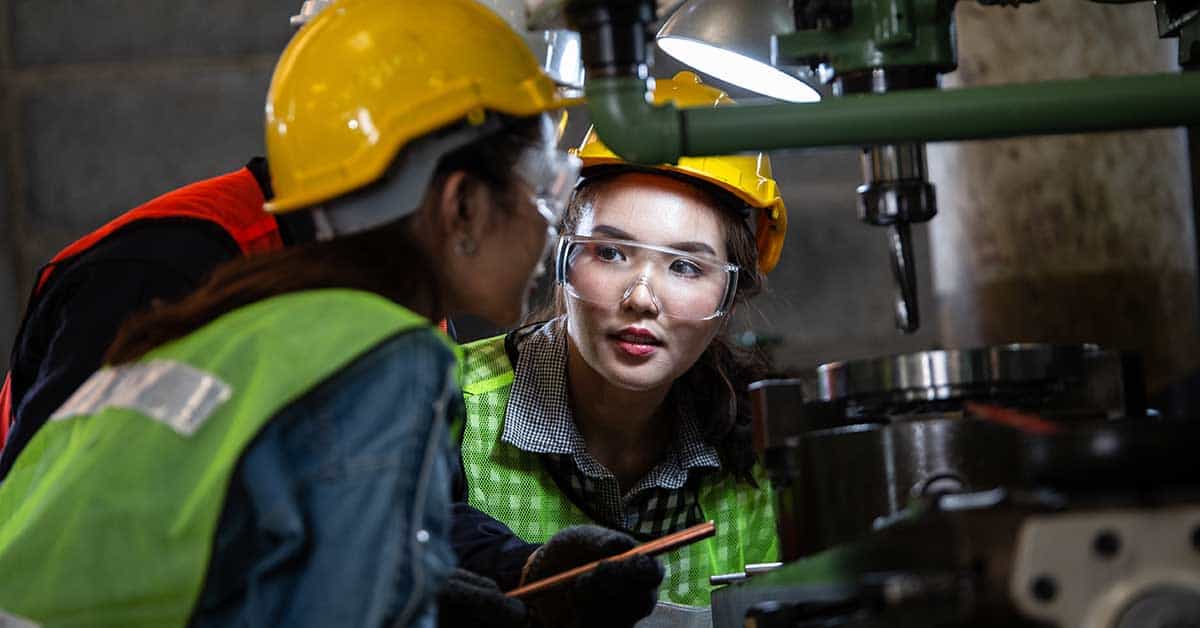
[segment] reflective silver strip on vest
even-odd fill
[[[711,607],[690,606],[663,601],[659,601],[650,615],[635,624],[635,628],[712,628],[713,624]]]
[[[0,628],[40,628],[40,624],[34,622],[25,618],[0,610]]]
[[[94,415],[107,408],[120,408],[136,411],[167,425],[184,437],[192,436],[214,412],[232,396],[232,387],[214,375],[180,362],[165,360],[152,360],[144,362],[102,369],[89,378],[49,420],[61,420],[82,415]]]

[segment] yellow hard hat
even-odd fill
[[[275,198],[264,207],[277,214],[307,207],[345,194],[378,180],[403,148],[416,139],[461,121],[482,126],[489,112],[525,117],[573,104],[560,97],[554,82],[542,71],[523,39],[495,12],[473,0],[341,0],[322,11],[290,41],[275,69],[266,103],[266,147]]]
[[[715,185],[729,192],[750,206],[760,210],[755,230],[759,269],[766,274],[777,265],[782,250],[787,228],[787,210],[773,175],[769,158],[765,153],[751,154],[701,157],[681,157],[677,164],[663,164],[654,168],[680,173]],[[683,70],[670,79],[656,79],[653,97],[654,104],[661,104],[672,101],[679,107],[717,106],[733,102],[723,91],[704,85],[694,73]],[[583,175],[587,175],[589,169],[626,163],[603,144],[593,128],[589,130],[577,152],[583,163]]]

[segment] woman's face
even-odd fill
[[[631,390],[649,390],[668,385],[690,368],[711,342],[723,322],[723,317],[701,320],[671,317],[660,310],[655,289],[656,277],[647,277],[645,282],[635,283],[625,299],[616,305],[603,305],[567,296],[567,332],[576,349],[590,367],[612,384]],[[718,212],[722,211],[705,194],[686,183],[667,177],[644,173],[627,173],[602,183],[589,210],[583,210],[575,235],[631,240],[641,243],[692,251],[725,261],[728,257]]]
[[[476,262],[475,282],[478,286],[475,307],[479,315],[502,327],[513,326],[524,317],[529,300],[536,286],[536,279],[544,273],[542,261],[548,251],[550,236],[547,223],[537,212],[527,194],[519,191],[515,196],[513,212],[499,220],[491,234],[484,238]]]
[[[480,240],[480,246],[467,279],[474,287],[469,291],[472,311],[500,326],[511,326],[523,318],[539,277],[545,272],[543,262],[553,242],[561,211],[578,172],[577,160],[573,165],[556,146],[555,127],[550,117],[542,115],[542,144],[527,149],[516,167],[511,189],[506,191],[487,191],[489,203],[494,207],[507,204],[509,211],[491,212],[492,220]],[[557,192],[543,195],[540,207],[536,199],[538,190],[546,190],[548,182],[563,179],[565,183],[559,200]]]

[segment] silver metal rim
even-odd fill
[[[886,395],[913,401],[950,399],[960,395],[964,390],[987,386],[1002,386],[1085,376],[1089,361],[1115,355],[1094,345],[1057,345],[1017,343],[984,348],[933,350],[863,360],[828,363],[816,368],[818,398],[827,401]]]

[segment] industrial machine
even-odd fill
[[[842,626],[1039,626],[1116,628],[1200,626],[1200,422],[1165,420],[1147,408],[1138,357],[1091,346],[1012,345],[964,350],[929,351],[865,361],[827,364],[798,379],[763,381],[755,386],[755,438],[775,488],[783,562],[714,577],[713,617],[716,628]],[[630,161],[671,163],[681,156],[834,145],[862,147],[863,184],[857,189],[862,220],[887,227],[897,288],[896,325],[908,333],[919,326],[909,226],[937,214],[936,193],[926,178],[924,143],[1034,135],[1200,125],[1200,73],[1190,72],[940,91],[937,77],[956,68],[954,0],[791,0],[788,28],[772,33],[775,64],[808,66],[836,95],[820,103],[775,103],[701,110],[651,105],[647,98],[648,27],[657,18],[652,0],[571,0],[564,6],[569,24],[580,33],[591,119],[609,147]],[[1200,1],[1196,0],[1155,1],[1160,36],[1180,38],[1180,63],[1186,70],[1200,66]],[[1021,5],[1021,0],[978,0],[987,5]]]
[[[1137,417],[1143,424],[1146,412],[1140,364],[1137,357],[1085,346],[1013,345],[983,349],[921,352],[817,367],[814,380],[776,380],[759,382],[751,388],[757,402],[757,445],[772,474],[772,484],[779,496],[777,513],[784,557],[793,560],[869,534],[876,523],[901,516],[911,500],[946,493],[975,492],[1022,483],[1021,470],[1013,465],[1025,455],[1019,429],[996,421],[970,420],[969,403],[985,403],[1009,409],[1023,409],[1062,426]]]
[[[1014,345],[966,351],[935,351],[818,367],[815,381],[779,380],[756,384],[756,441],[768,466],[776,494],[783,564],[716,578],[727,585],[713,594],[714,626],[1049,626],[1110,628],[1200,626],[1200,467],[1194,455],[1200,443],[1200,423],[1162,420],[1145,410],[1137,359],[1097,348]]]
[[[796,31],[776,38],[776,63],[810,65],[838,96],[880,94],[911,90],[937,90],[939,75],[954,70],[957,66],[953,20],[954,0],[797,0],[794,4]],[[931,220],[937,213],[936,194],[927,179],[924,141],[872,143],[862,148],[861,160],[863,183],[857,188],[859,214],[864,223],[888,227],[892,267],[897,289],[896,326],[906,333],[919,328],[916,281],[909,224]],[[1160,37],[1180,37],[1180,63],[1186,67],[1199,62],[1192,49],[1200,32],[1200,4],[1194,1],[1162,0],[1155,2]],[[1038,117],[1041,103],[1032,98],[1014,115]],[[1043,99],[1073,101],[1068,84],[1062,84],[1063,92],[1044,92]],[[980,4],[1017,6],[1038,0],[979,0]],[[1160,103],[1189,96],[1161,94],[1157,97]],[[1075,104],[1082,109],[1099,105],[1082,98]],[[1111,3],[1130,3],[1130,0],[1098,0]],[[1058,126],[1050,132],[1066,132]]]
[[[738,151],[830,146],[862,146],[863,184],[858,188],[860,216],[866,223],[888,227],[892,265],[897,285],[896,323],[904,333],[918,329],[917,290],[909,224],[931,219],[937,212],[935,193],[926,177],[925,142],[1200,125],[1200,74],[1191,72],[947,90],[938,89],[938,76],[957,67],[953,13],[958,0],[792,0],[792,31],[772,34],[775,62],[781,66],[807,65],[832,87],[836,97],[819,103],[752,104],[718,109],[680,109],[670,104],[655,106],[647,101],[646,65],[649,53],[647,28],[656,20],[653,0],[569,0],[564,8],[571,27],[580,32],[589,111],[596,129],[614,151],[633,162],[672,163],[684,155],[730,154]],[[1180,38],[1180,64],[1187,69],[1200,65],[1200,4],[1195,0],[1161,0],[1155,2],[1160,36]],[[737,2],[743,12],[754,12],[777,1]],[[984,5],[1021,5],[1027,0],[977,0]]]

